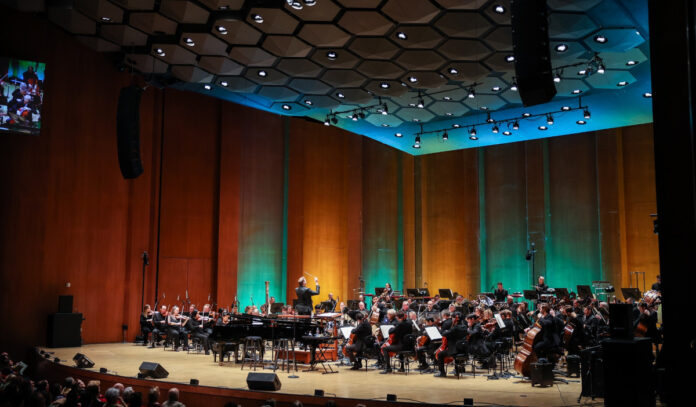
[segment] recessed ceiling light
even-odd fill
[[[328,59],[333,61],[334,60],[337,58],[337,53],[334,51],[328,51],[326,54],[326,55]]]
[[[188,46],[195,46],[195,43],[193,39],[189,37],[185,37],[184,39],[184,43]]]
[[[506,130],[505,132],[504,130],[502,134],[506,136],[508,136],[512,134],[510,131]]]
[[[496,4],[493,9],[495,13],[500,14],[504,14],[506,10],[505,11],[505,7],[499,4]]]
[[[457,75],[459,73],[458,69],[457,69],[453,67],[452,67],[450,68],[449,69],[449,73],[453,75]]]
[[[597,35],[594,37],[594,41],[598,43],[603,44],[607,42],[608,40],[608,38],[602,35]]]
[[[490,89],[495,92],[502,90],[501,89],[501,87],[499,86],[495,86]]]
[[[216,28],[216,29],[219,33],[223,35],[227,35],[228,33],[228,31],[226,27],[219,25]]]
[[[555,50],[560,53],[564,52],[568,50],[568,48],[567,44],[562,43],[557,45],[556,44]]]
[[[579,70],[577,73],[578,75],[583,76],[587,74],[587,72],[584,68],[583,70]]]
[[[538,129],[544,131],[548,129],[548,127],[543,125],[542,125],[538,127]]]
[[[210,86],[212,85],[206,84],[204,85],[204,89],[209,90],[211,90],[212,87]]]
[[[626,62],[626,65],[629,66],[633,66],[639,63],[637,62],[639,61],[632,60],[630,60]]]
[[[395,132],[395,137],[399,137],[399,138],[403,136],[403,134],[399,132],[397,132],[396,134]]]
[[[402,40],[406,40],[408,37],[406,33],[404,32],[398,32],[396,37]]]
[[[414,102],[410,103],[409,102],[409,107],[416,107],[416,103],[412,103]]]
[[[315,0],[303,0],[305,5],[311,7],[316,5],[317,3],[317,1]]]
[[[259,70],[257,73],[257,75],[261,77],[265,77],[267,76],[267,72],[264,70]]]
[[[526,118],[531,116],[531,113],[525,112],[522,114],[523,115],[521,116]]]
[[[390,87],[389,83],[385,82],[381,82],[383,83],[380,83],[380,87],[383,89],[388,89]]]
[[[647,92],[643,94],[643,97],[646,98],[652,98],[652,94],[651,92]]]
[[[229,85],[227,81],[221,81],[220,84],[221,86],[226,87]]]
[[[290,110],[293,108],[290,105],[284,104],[283,103],[282,108],[285,110]]]
[[[390,125],[386,123],[381,124],[382,127],[390,127]]]
[[[263,17],[259,14],[253,14],[252,17],[253,21],[259,24],[263,23],[264,21]]]
[[[571,110],[571,107],[569,106],[562,106],[561,110],[563,111],[567,111]]]
[[[340,98],[345,98],[345,95],[344,94],[339,92],[338,94],[337,92],[337,97]]]
[[[446,112],[446,114],[445,112],[446,116],[451,116],[454,114],[450,112]]]
[[[516,91],[514,92],[518,91],[518,87],[516,83],[514,81],[510,89],[512,91]]]
[[[219,10],[224,11],[228,10],[229,8],[230,7],[226,5],[222,5],[218,7]]]
[[[447,101],[451,101],[451,97],[447,96],[445,96],[444,95],[443,100]]]
[[[313,106],[313,102],[311,100],[307,99],[303,102],[306,104],[311,106],[312,104]]]
[[[453,128],[459,128],[462,126],[460,125],[455,123],[455,124],[452,125]]]
[[[511,63],[515,61],[515,59],[514,55],[507,55],[505,58],[506,62]]]
[[[626,81],[621,81],[617,83],[618,88],[619,87],[623,87],[628,85],[628,82]]]
[[[584,120],[579,120],[575,122],[579,125],[585,125],[586,123],[586,121]]]
[[[470,135],[472,136],[469,136],[469,139],[474,141],[478,140],[478,137],[474,135]]]
[[[111,22],[112,20],[111,18],[107,16],[103,16],[102,18],[101,16],[101,21],[104,22]]]
[[[414,76],[410,76],[409,78],[409,82],[414,83],[418,82],[418,78]]]
[[[293,9],[300,10],[303,8],[302,4],[298,1],[289,0],[288,3]]]
[[[578,89],[574,89],[572,92],[572,94],[578,94],[582,93],[582,90]]]
[[[413,121],[415,122],[419,122],[422,121],[418,118],[414,118]]]

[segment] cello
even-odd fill
[[[514,363],[514,369],[524,377],[530,377],[531,371],[531,364],[537,361],[537,356],[534,351],[534,344],[541,338],[540,333],[542,328],[538,321],[537,321],[531,329],[526,333],[522,349],[519,350]]]
[[[438,355],[442,352],[446,351],[448,344],[448,340],[446,336],[442,334],[442,342],[440,347],[434,352],[434,356],[435,360],[438,360]],[[452,326],[451,330],[452,329],[458,324],[458,316],[455,316],[453,320]],[[454,359],[453,357],[449,356],[445,358],[445,363],[449,363],[453,361]]]

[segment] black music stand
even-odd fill
[[[567,288],[555,288],[555,292],[556,298],[561,299],[567,298],[569,295]]]
[[[439,289],[438,291],[441,298],[451,299],[453,298],[453,294],[451,289]]]
[[[358,305],[360,301],[356,300],[348,300],[347,303],[347,308],[350,310],[357,310],[359,306],[360,305]]]
[[[424,297],[430,297],[429,289],[427,288],[419,288],[417,289],[419,292],[419,296]]]
[[[535,290],[523,290],[524,298],[531,301],[538,300],[539,297],[537,291]]]
[[[640,291],[636,288],[623,288],[622,286],[621,291],[625,301],[629,298],[633,298],[635,300],[633,301],[638,301],[642,298],[641,297]]]
[[[375,294],[376,296],[380,296],[384,291],[386,287],[376,287],[374,288]]]
[[[271,304],[271,314],[276,314],[282,312],[282,307],[286,304],[282,303],[275,303]]]
[[[329,301],[324,301],[320,303],[319,308],[325,312],[333,312],[335,305],[333,302]]]
[[[591,298],[593,297],[591,289],[592,288],[588,285],[577,285],[577,296],[580,298]]]
[[[410,288],[406,290],[408,298],[409,297],[419,297],[420,295],[420,293],[418,289],[412,288]]]

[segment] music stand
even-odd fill
[[[358,309],[358,305],[360,301],[356,300],[348,300],[347,303],[347,308],[350,310],[356,310]]]
[[[451,299],[453,296],[452,290],[450,289],[439,289],[438,291],[441,298]]]
[[[319,308],[323,310],[325,312],[331,312],[334,310],[335,306],[333,302],[329,301],[323,301],[322,303],[321,301]]]
[[[633,298],[635,302],[636,301],[639,301],[641,298],[640,291],[636,288],[623,288],[622,286],[621,290],[625,301],[629,298]]]
[[[567,288],[555,288],[555,292],[556,298],[561,299],[567,298],[569,295]]]
[[[406,290],[407,292],[407,296],[412,297],[419,297],[420,295],[420,293],[418,289],[412,288],[410,288]]]
[[[538,299],[538,295],[536,290],[523,290],[524,298],[528,300],[533,301]]]
[[[429,289],[427,288],[420,288],[416,289],[418,290],[421,297],[430,297]]]
[[[593,297],[591,289],[592,288],[588,285],[577,285],[577,296],[580,298],[591,298]]]
[[[375,288],[374,288],[376,297],[377,296],[379,296],[384,292],[385,288],[386,287],[377,287]]]
[[[271,305],[271,313],[274,314],[280,313],[282,311],[282,307],[286,304],[282,303],[274,303],[272,304]]]
[[[403,302],[406,300],[402,298],[398,299],[393,299],[394,305],[397,311],[402,309]]]

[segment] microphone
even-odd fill
[[[143,260],[145,265],[149,265],[149,256],[147,251],[144,251],[141,256]]]

